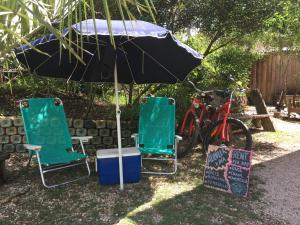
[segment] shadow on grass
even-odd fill
[[[141,181],[135,184],[126,184],[123,192],[119,191],[119,186],[99,186],[97,175],[93,173],[90,178],[68,185],[53,189],[47,189],[42,186],[38,168],[35,166],[26,171],[20,158],[15,158],[15,165],[10,167],[8,183],[0,188],[0,224],[110,224],[119,224],[123,225],[142,224],[150,225],[155,224],[169,225],[178,224],[198,224],[245,224],[250,221],[254,224],[282,224],[280,220],[264,214],[263,210],[259,204],[263,195],[265,194],[265,190],[260,188],[265,184],[260,177],[251,175],[249,198],[244,198],[202,187],[202,181],[204,160],[199,153],[194,153],[179,161],[179,170],[175,176],[149,176],[143,175]],[[254,166],[254,171],[263,169],[259,164]]]
[[[93,171],[89,178],[53,189],[47,189],[43,187],[38,169],[36,165],[26,170],[22,165],[10,167],[8,174],[8,182],[0,188],[0,224],[10,225],[11,224],[114,224],[127,214],[127,212],[133,210],[142,204],[151,200],[154,191],[148,176],[144,177],[139,184],[125,184],[125,191],[120,191],[118,185],[108,186],[99,185],[97,174]],[[68,176],[78,175],[86,172],[84,168],[80,168],[78,172],[75,173],[70,170],[66,170],[66,172],[54,175],[52,178],[65,178]],[[92,170],[95,166],[91,164]],[[125,204],[125,207],[118,207]]]
[[[199,225],[204,224],[248,224],[288,224],[283,216],[285,214],[295,217],[297,214],[296,208],[292,211],[285,209],[288,213],[283,212],[281,216],[278,213],[270,214],[265,211],[265,207],[271,207],[267,203],[262,201],[262,197],[266,195],[265,184],[265,177],[259,177],[257,172],[263,170],[270,170],[269,177],[272,181],[275,189],[278,189],[278,195],[282,196],[279,192],[282,185],[282,180],[286,175],[295,173],[295,171],[286,171],[286,165],[300,157],[300,151],[289,153],[280,157],[255,165],[252,169],[254,172],[250,179],[249,194],[247,198],[237,197],[233,195],[206,188],[201,184],[195,186],[192,190],[181,193],[168,199],[165,199],[154,204],[149,208],[128,214],[127,223],[123,224],[160,224],[164,225],[179,224],[195,224]],[[272,172],[271,165],[276,167],[277,162],[279,167],[277,169],[282,177],[278,179],[273,179],[276,174]],[[285,203],[278,200],[279,204],[284,208]],[[297,194],[297,188],[291,195]],[[296,188],[296,184],[292,184]]]
[[[153,204],[150,208],[140,211],[129,213],[127,218],[123,220],[125,222],[119,224],[150,224],[148,225],[157,224],[167,225],[176,224],[195,224],[199,225],[203,224],[207,225],[218,224],[242,224],[246,221],[260,221],[259,215],[256,214],[251,208],[250,203],[258,200],[262,194],[262,190],[254,189],[254,185],[260,182],[257,178],[253,177],[252,178],[249,197],[245,198],[237,197],[230,194],[207,188],[200,184],[194,187],[191,191],[187,191],[179,194],[166,200],[159,201]]]

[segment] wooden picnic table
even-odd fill
[[[259,90],[257,89],[252,89],[250,93],[250,98],[252,101],[256,109],[256,114],[232,114],[231,116],[238,119],[252,119],[252,120],[256,127],[260,127],[260,123],[264,130],[266,131],[270,131],[275,132],[275,128],[273,123],[268,112],[265,102]]]
[[[295,113],[300,114],[300,95],[298,95],[294,94],[296,95],[285,95],[285,102],[287,106],[288,110],[288,117],[290,117],[290,114],[294,112]]]

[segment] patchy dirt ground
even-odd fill
[[[124,192],[120,192],[117,186],[100,186],[94,171],[89,179],[51,190],[43,188],[36,164],[26,170],[26,155],[13,155],[8,164],[8,183],[0,187],[0,224],[6,225],[15,224],[116,224],[124,225],[163,224],[199,225],[205,224],[227,225],[231,224],[280,225],[288,224],[295,225],[299,224],[300,181],[299,177],[300,147],[299,131],[300,123],[288,122],[274,119],[279,131],[274,133],[268,132],[260,132],[253,134],[254,142],[254,162],[249,190],[249,197],[242,198],[203,187],[202,183],[204,159],[203,155],[196,150],[185,158],[179,161],[178,173],[174,176],[142,176],[141,182],[134,184],[126,184]],[[61,176],[75,175],[69,171]],[[83,168],[78,173],[84,172]]]
[[[272,217],[277,216],[285,220],[286,224],[299,225],[300,223],[300,141],[300,122],[289,122],[273,118],[277,131],[276,133],[260,133],[254,135],[257,145],[253,162],[259,166],[257,167],[254,166],[253,175],[258,177],[264,182],[259,184],[257,187],[265,190],[264,195],[259,203],[264,209],[265,214]]]

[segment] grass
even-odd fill
[[[300,133],[300,129],[299,131],[285,131],[267,132],[263,132],[257,133],[253,135],[254,140],[259,141],[261,141],[263,138],[265,141],[278,143],[285,144],[296,143],[300,143],[300,139],[294,137],[299,137]]]
[[[263,190],[258,189],[257,184],[261,182],[257,177],[252,176],[250,186],[249,198],[242,198],[203,187],[202,182],[204,158],[198,152],[179,161],[179,172],[173,176],[142,176],[142,180],[138,183],[125,185],[125,191],[120,192],[117,186],[100,186],[95,172],[89,179],[51,190],[43,188],[36,165],[27,171],[24,167],[24,157],[15,154],[10,162],[8,183],[0,188],[0,224],[113,224],[126,225],[145,224],[149,225],[156,224],[166,225],[171,224],[243,224],[249,221],[260,223],[276,221],[276,219],[263,216],[252,207],[260,200]]]
[[[183,159],[179,160],[179,166],[177,174],[173,176],[151,176],[143,175],[139,183],[125,185],[125,191],[121,192],[118,186],[102,186],[98,184],[98,177],[94,172],[89,179],[54,189],[46,189],[42,186],[37,166],[35,165],[26,170],[25,163],[26,156],[18,155],[13,155],[9,163],[8,172],[9,178],[8,183],[0,188],[0,224],[6,225],[15,224],[106,224],[132,225],[143,224],[152,225],[159,224],[163,225],[176,224],[192,225],[245,224],[249,222],[253,224],[283,224],[282,219],[264,213],[264,208],[268,206],[261,200],[266,190],[262,189],[264,181],[253,174],[250,179],[249,194],[247,198],[238,197],[211,189],[205,188],[202,184],[204,158],[199,151],[195,150]],[[277,131],[279,132],[262,132],[253,134],[254,152],[261,157],[264,158],[275,153],[279,150],[278,144],[300,143],[299,132]],[[253,171],[265,168],[264,162],[253,166]],[[73,173],[66,172],[63,177]]]

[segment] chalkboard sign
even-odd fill
[[[247,151],[239,149],[232,149],[231,152],[231,158],[232,164],[246,168],[250,168],[251,166],[251,151]]]
[[[216,189],[220,189],[225,191],[229,191],[229,186],[227,181],[226,180],[225,175],[225,171],[224,169],[218,170],[207,168],[205,172],[205,174],[204,185],[211,186],[209,187],[213,187]]]
[[[238,195],[245,196],[247,195],[248,188],[248,184],[250,172],[250,170],[248,169],[233,165],[229,165],[228,168],[227,174],[227,178],[229,183],[231,192]]]
[[[205,167],[204,176],[204,186],[223,191],[235,194],[241,196],[247,196],[249,180],[252,156],[252,152],[247,150],[237,149],[230,149],[225,146],[209,146],[208,153]]]
[[[222,147],[212,150],[212,148],[209,155],[208,153],[207,160],[207,166],[211,168],[219,169],[223,167],[226,167],[226,165],[228,162],[229,155],[229,151],[226,147]]]

